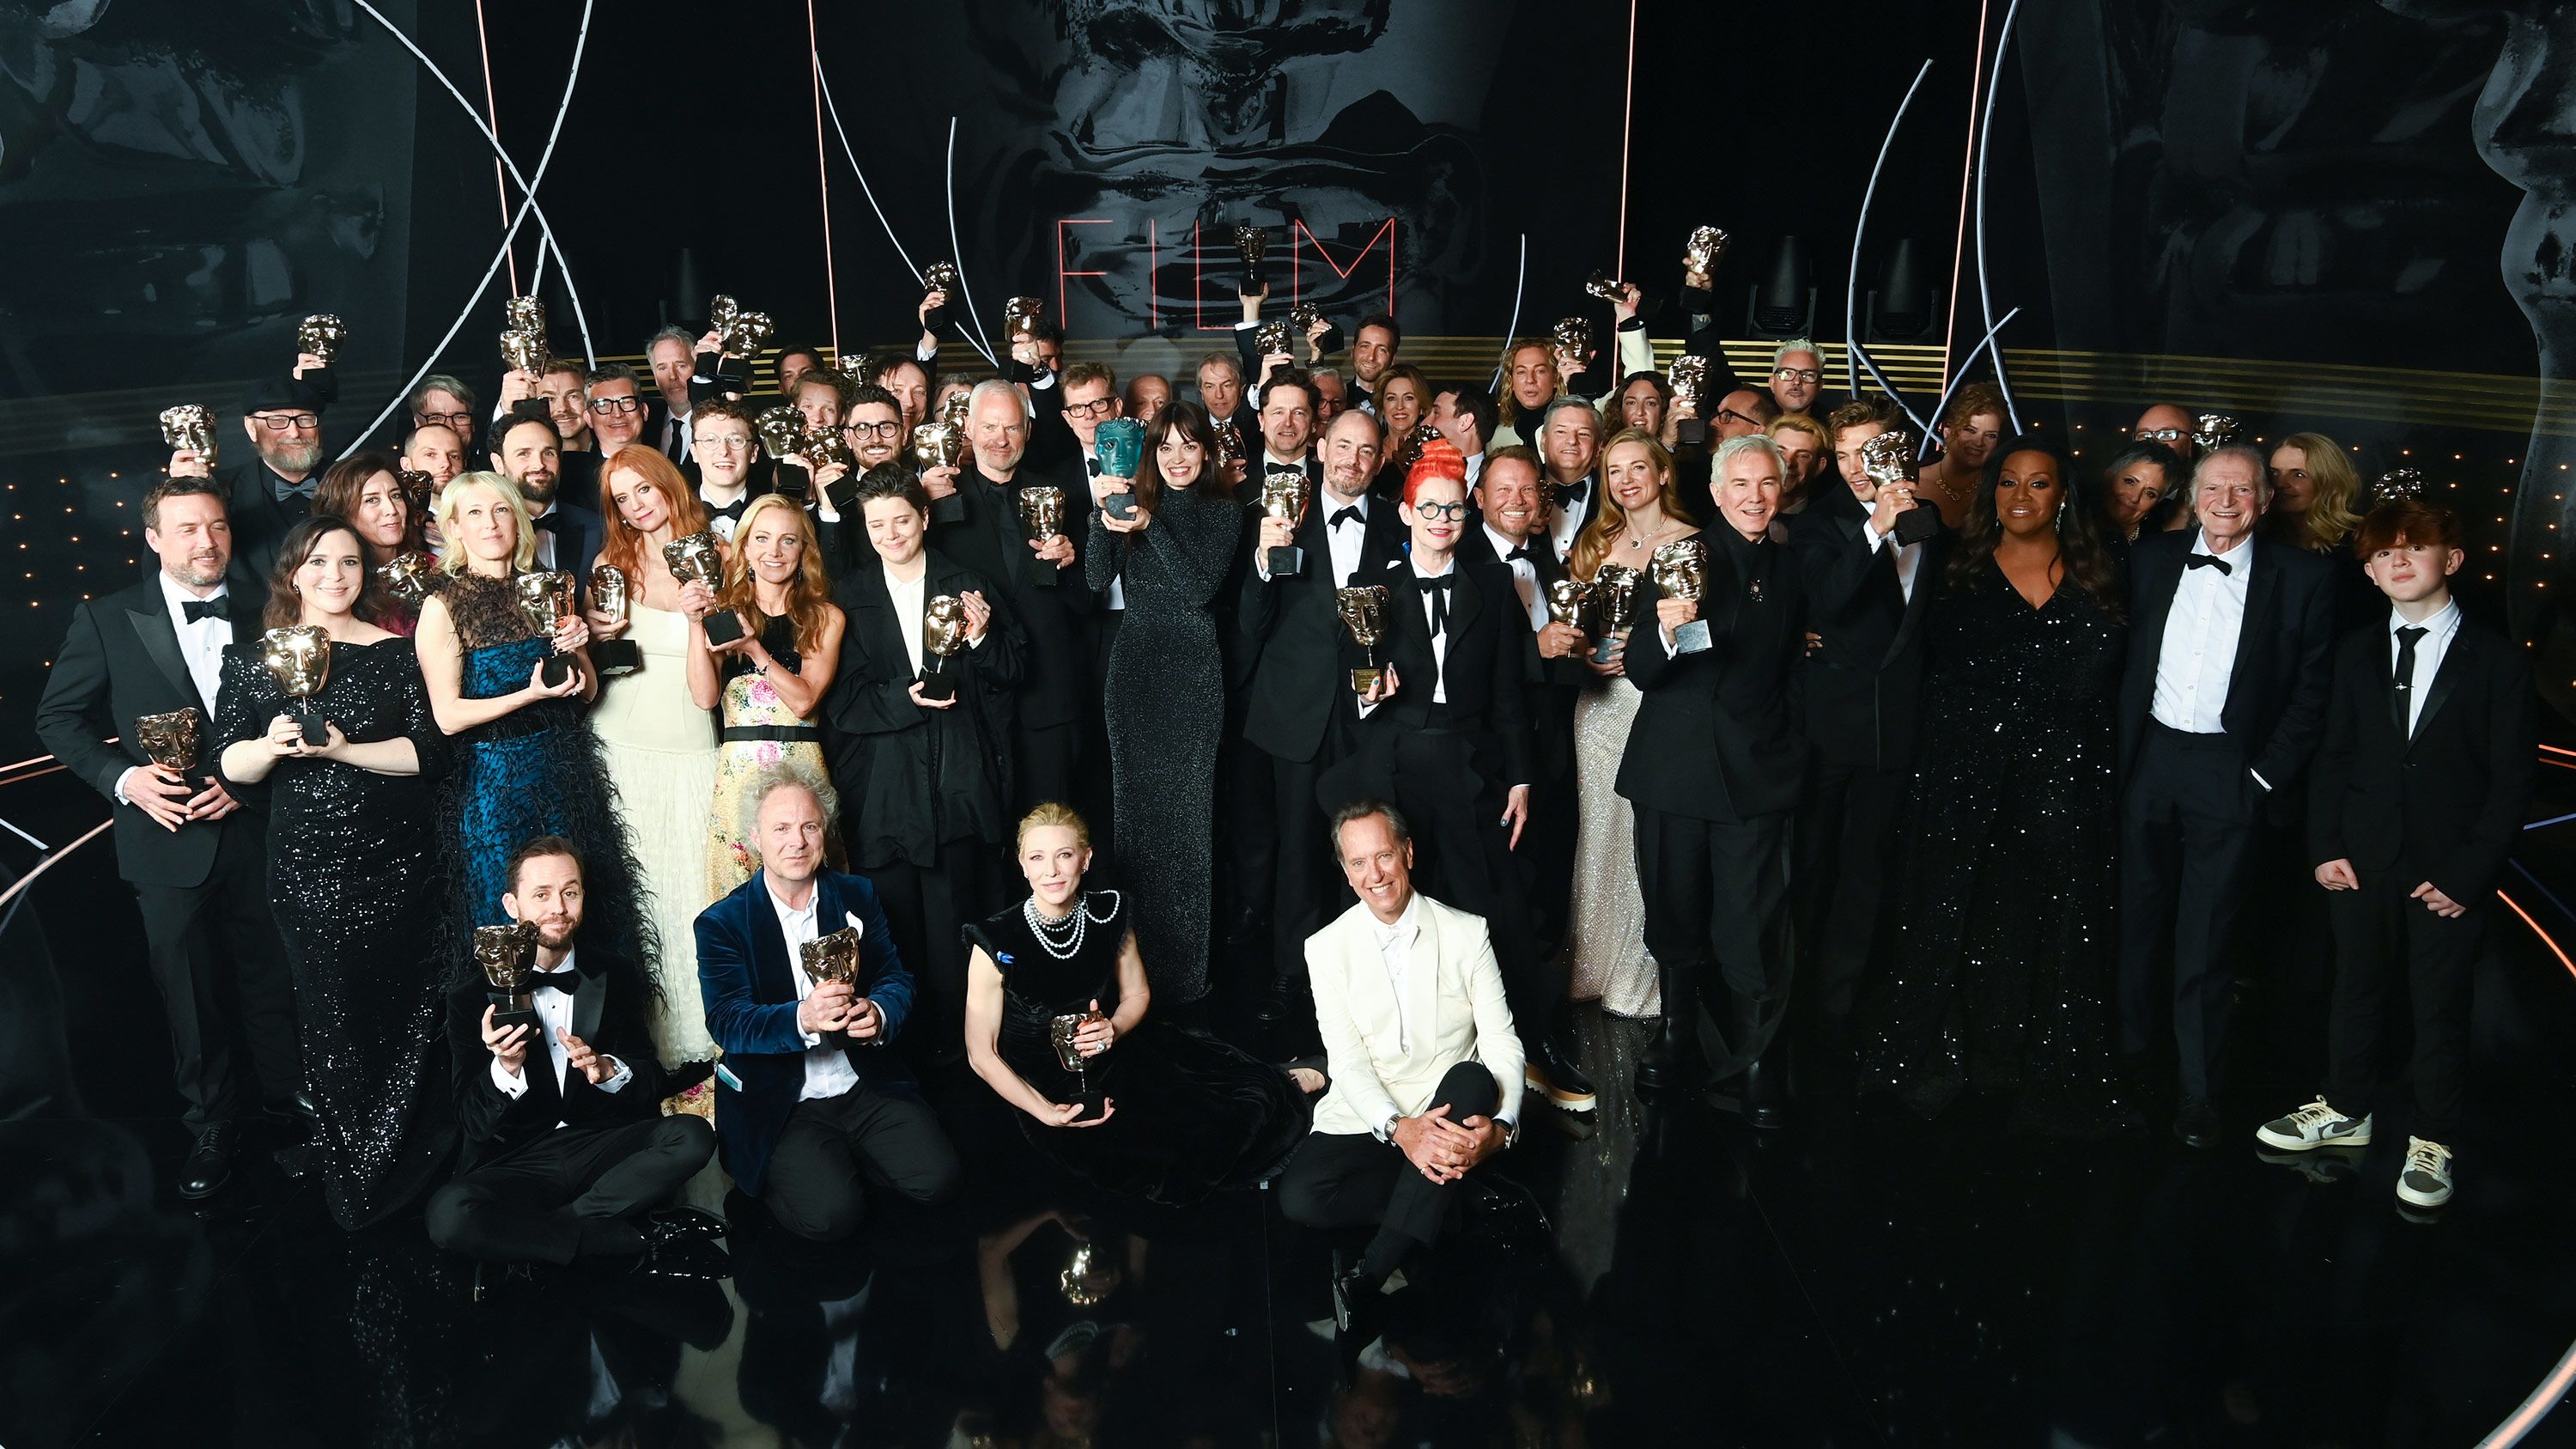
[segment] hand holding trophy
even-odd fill
[[[1242,280],[1238,284],[1239,295],[1247,297],[1260,295],[1267,291],[1262,271],[1267,245],[1267,229],[1254,223],[1240,223],[1233,228],[1233,242],[1244,269]]]
[[[631,605],[629,581],[624,571],[612,564],[600,563],[591,572],[591,594],[595,611],[607,619],[612,630],[621,629],[629,622]],[[602,677],[617,677],[637,672],[644,666],[639,643],[624,637],[595,637],[589,648],[593,664]]]
[[[663,547],[664,560],[676,584],[699,582],[720,593],[723,583],[723,559],[713,533],[703,531],[672,540]],[[706,615],[700,624],[710,644],[724,644],[743,637],[744,630],[734,611],[719,609]]]
[[[315,701],[327,685],[331,661],[331,640],[319,625],[293,625],[266,630],[261,643],[261,661],[293,706],[287,713],[308,748],[321,748],[329,743],[329,724]]]
[[[1886,531],[1902,546],[1924,541],[1940,531],[1941,519],[1938,509],[1922,505],[1915,497],[1918,467],[1912,435],[1903,429],[1889,429],[1866,440],[1861,447],[1862,470],[1879,492],[1879,508],[1893,515]]]
[[[1617,655],[1620,639],[1634,624],[1640,571],[1623,565],[1603,564],[1597,571],[1591,590],[1596,626],[1596,643],[1591,657],[1594,664],[1609,665]]]
[[[1684,353],[1672,362],[1669,372],[1669,383],[1674,409],[1688,408],[1687,415],[1679,417],[1674,422],[1676,442],[1683,444],[1701,445],[1707,442],[1706,422],[1697,412],[1707,388],[1709,359],[1698,354]]]
[[[1703,539],[1694,536],[1665,544],[1653,553],[1648,573],[1665,596],[1695,605],[1704,598],[1708,561],[1707,545]],[[1676,627],[1673,632],[1673,652],[1678,655],[1705,651],[1712,647],[1709,625],[1705,618],[1695,618]]]
[[[516,921],[507,924],[482,926],[473,929],[472,952],[489,988],[490,1024],[495,1032],[519,1026],[535,1027],[538,1018],[533,1008],[532,976],[539,944],[539,929],[534,922]]]
[[[1265,519],[1284,523],[1291,538],[1303,519],[1306,507],[1307,479],[1303,467],[1271,465],[1265,468],[1259,496],[1259,511]],[[1269,575],[1273,580],[1302,574],[1304,556],[1302,548],[1292,543],[1282,546],[1270,546],[1263,559]]]
[[[1707,290],[1713,286],[1714,271],[1728,249],[1730,242],[1729,234],[1720,228],[1704,225],[1694,229],[1685,243],[1683,262],[1685,284],[1693,288]]]
[[[1390,598],[1390,591],[1383,585],[1338,588],[1334,593],[1337,613],[1354,642],[1363,648],[1366,665],[1350,671],[1350,684],[1354,693],[1366,696],[1377,690],[1384,681],[1384,670],[1374,662],[1374,647],[1384,640],[1386,632],[1385,614]]]
[[[1095,454],[1100,466],[1100,478],[1132,484],[1142,464],[1144,443],[1144,425],[1131,418],[1117,418],[1100,423],[1095,431]],[[1131,490],[1104,494],[1100,506],[1108,516],[1123,522],[1133,520],[1137,513],[1135,495]]]
[[[164,410],[158,416],[165,444],[173,450],[173,476],[183,476],[179,471],[183,464],[180,454],[191,455],[184,465],[198,476],[210,476],[216,460],[215,426],[212,411],[200,404],[180,404]]]
[[[956,675],[944,671],[943,664],[966,646],[967,617],[963,602],[956,596],[943,594],[928,599],[925,604],[923,622],[923,669],[919,679],[920,692],[926,699],[946,701],[956,694]]]

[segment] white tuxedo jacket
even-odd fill
[[[1498,964],[1483,918],[1417,895],[1418,934],[1406,980],[1402,1014],[1379,945],[1379,924],[1364,904],[1355,904],[1304,943],[1332,1083],[1313,1116],[1314,1131],[1342,1134],[1369,1133],[1390,1113],[1412,1116],[1428,1109],[1443,1074],[1462,1061],[1478,1060],[1494,1075],[1499,1091],[1498,1117],[1517,1122],[1523,1085],[1523,1051],[1508,1007]]]

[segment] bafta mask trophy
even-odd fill
[[[2198,414],[2191,436],[2196,448],[2204,453],[2233,441],[2239,430],[2238,420],[2230,415],[2215,413]]]
[[[141,716],[135,720],[135,742],[151,764],[168,773],[188,779],[197,768],[203,733],[203,717],[196,707],[184,707],[174,712]]]
[[[741,310],[737,308],[714,327],[719,336],[719,346],[724,355],[745,358],[754,358],[765,348],[775,330],[773,321],[767,313]]]
[[[573,577],[567,572],[538,570],[519,574],[513,580],[516,599],[522,611],[539,635],[551,638],[565,621],[573,617],[575,591]],[[559,686],[572,677],[575,668],[570,658],[553,651],[551,643],[539,677],[548,687]]]
[[[613,564],[601,563],[592,568],[590,578],[592,599],[596,610],[618,625],[628,623],[631,611],[630,582],[625,572]],[[644,667],[639,643],[626,637],[600,638],[595,636],[588,647],[593,665],[603,677],[616,677],[634,673]]]
[[[1291,308],[1287,319],[1293,335],[1302,339],[1311,338],[1313,347],[1317,356],[1327,356],[1339,352],[1344,344],[1344,339],[1338,326],[1325,326],[1319,335],[1316,328],[1324,321],[1320,309],[1311,305],[1299,305]]]
[[[1274,319],[1257,324],[1254,330],[1255,355],[1263,358],[1284,354],[1290,359],[1284,366],[1295,367],[1291,324],[1287,321]],[[1275,364],[1270,373],[1265,374],[1261,384],[1266,388],[1272,376],[1280,369]]]
[[[487,983],[493,1029],[503,1031],[515,1026],[535,1027],[538,1019],[533,1007],[532,976],[539,944],[539,929],[533,922],[517,921],[507,924],[476,927],[472,939],[473,955]]]
[[[1271,465],[1265,469],[1259,496],[1259,510],[1265,518],[1284,520],[1290,525],[1291,535],[1302,521],[1305,509],[1307,478],[1303,468]],[[1273,580],[1302,574],[1303,549],[1292,543],[1267,549],[1264,561],[1270,576]]]
[[[1584,630],[1593,589],[1589,582],[1566,576],[1554,580],[1548,585],[1546,603],[1550,622]]]
[[[1685,243],[1683,262],[1686,285],[1706,291],[1713,285],[1714,271],[1730,245],[1729,233],[1715,226],[1701,226],[1694,229]]]
[[[2420,501],[2425,487],[2424,479],[2420,470],[2410,467],[2387,470],[2376,480],[2373,490],[2375,502],[2382,503],[2397,501]]]
[[[957,678],[943,669],[944,662],[965,647],[966,612],[962,601],[955,596],[943,594],[929,598],[925,603],[922,629],[924,664],[920,680],[922,694],[926,699],[941,700],[954,698]]]
[[[1017,349],[1025,335],[1031,334],[1043,323],[1045,309],[1042,299],[1030,296],[1013,296],[1005,302],[1002,321],[1007,344],[1013,349]]]
[[[772,459],[782,459],[797,455],[802,445],[806,424],[803,416],[793,405],[781,404],[764,410],[757,416],[754,427],[762,446]]]
[[[935,293],[947,297],[955,297],[960,290],[958,268],[954,262],[942,260],[931,263],[924,269],[923,282],[925,297]],[[944,300],[941,306],[933,309],[926,315],[924,326],[934,331],[944,318],[947,306]]]
[[[330,314],[315,314],[304,319],[298,327],[298,349],[300,353],[309,353],[318,358],[321,366],[327,368],[333,364],[337,351],[347,335],[346,325],[338,316]]]
[[[1062,535],[1067,496],[1062,488],[1053,486],[1028,486],[1019,489],[1017,500],[1019,515],[1030,543],[1043,544]],[[1032,558],[1032,578],[1041,587],[1058,587],[1060,569],[1045,561]]]
[[[504,328],[528,332],[543,336],[547,330],[546,315],[542,300],[534,295],[513,296],[504,302]]]
[[[1245,460],[1246,440],[1233,423],[1220,421],[1215,424],[1213,431],[1216,447],[1213,465],[1219,475],[1227,475],[1235,465]],[[1138,455],[1140,459],[1142,450],[1141,427],[1139,423]]]
[[[378,577],[387,593],[399,601],[416,609],[427,599],[437,567],[436,557],[425,551],[416,550],[398,554],[377,570]]]
[[[739,315],[741,310],[737,299],[727,294],[718,294],[710,299],[708,307],[709,329],[720,333]]]
[[[1233,228],[1233,242],[1244,268],[1244,274],[1238,285],[1239,294],[1250,297],[1261,293],[1267,288],[1261,273],[1267,245],[1267,228],[1251,223],[1241,223]]]
[[[675,582],[683,586],[692,582],[704,582],[711,590],[721,590],[723,579],[722,555],[712,532],[701,532],[675,539],[663,546],[664,558]],[[716,610],[705,616],[702,626],[710,643],[721,644],[743,637],[743,630],[736,614],[729,610]]]
[[[961,438],[967,426],[972,399],[971,390],[960,389],[949,394],[937,407],[935,420],[946,423],[960,432]]]
[[[1080,1012],[1056,1015],[1049,1020],[1050,1044],[1062,1069],[1074,1076],[1076,1099],[1088,1113],[1098,1106],[1087,1082],[1087,1057],[1080,1051],[1078,1035],[1090,1022],[1106,1019],[1096,1009]],[[1082,909],[1078,901],[1075,909]]]
[[[327,684],[330,666],[330,638],[320,626],[296,625],[267,630],[261,640],[261,660],[291,704],[287,716],[300,728],[305,745],[319,747],[328,744],[328,723],[315,701]]]
[[[916,468],[922,471],[960,466],[965,450],[964,432],[955,424],[941,420],[922,423],[912,431],[911,450]]]
[[[1675,358],[1669,369],[1669,382],[1674,406],[1689,404],[1693,415],[1675,420],[1676,442],[1703,446],[1707,440],[1706,422],[1697,412],[1708,386],[1709,358],[1698,354],[1685,353]]]
[[[1342,587],[1334,592],[1338,615],[1354,642],[1362,647],[1367,664],[1350,672],[1350,684],[1355,693],[1365,695],[1379,686],[1384,676],[1384,670],[1374,664],[1374,646],[1385,638],[1385,613],[1391,596],[1385,586]]]
[[[396,474],[398,485],[406,501],[412,519],[416,521],[426,519],[438,484],[433,476],[424,470],[399,468]]]
[[[839,929],[802,944],[800,948],[800,964],[808,978],[817,986],[829,984],[855,984],[861,960],[861,932],[855,927],[845,926]]]
[[[1597,571],[1591,590],[1597,630],[1592,658],[1596,664],[1611,663],[1619,635],[1629,630],[1635,621],[1639,570],[1622,565],[1604,564]]]
[[[199,404],[181,404],[161,411],[159,420],[165,445],[175,450],[193,451],[206,465],[210,474],[216,458],[215,429],[214,420],[210,410]]]
[[[817,471],[836,464],[846,470],[854,468],[857,460],[842,429],[826,425],[813,425],[805,428],[797,451],[811,463]]]
[[[1625,283],[1611,278],[1601,271],[1593,271],[1584,284],[1584,292],[1597,298],[1615,303],[1622,299]]]
[[[1708,557],[1706,542],[1695,536],[1658,547],[1650,560],[1649,573],[1658,588],[1668,597],[1696,603],[1705,596]],[[1706,651],[1712,646],[1708,622],[1702,617],[1675,628],[1673,649],[1676,655]]]
[[[1144,426],[1133,418],[1116,418],[1100,423],[1095,430],[1094,449],[1102,477],[1133,481],[1143,461]],[[1122,521],[1131,520],[1135,515],[1136,503],[1134,493],[1109,494],[1102,506],[1107,514]],[[1216,428],[1221,443],[1227,430],[1221,422]]]
[[[1551,329],[1552,342],[1558,354],[1570,360],[1577,370],[1587,367],[1593,351],[1593,328],[1588,320],[1576,316],[1560,319]]]
[[[1888,429],[1863,442],[1861,449],[1862,469],[1879,490],[1900,489],[1911,499],[1917,478],[1917,461],[1912,435],[1901,429]],[[1938,510],[1916,501],[1898,516],[1890,532],[1900,545],[1922,542],[1937,533],[1942,523]]]
[[[499,341],[505,365],[513,370],[537,373],[541,371],[547,358],[546,321],[542,300],[532,295],[509,298],[504,303],[505,328]]]

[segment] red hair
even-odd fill
[[[1458,449],[1444,438],[1434,438],[1425,442],[1417,459],[1408,470],[1401,499],[1407,507],[1416,506],[1417,491],[1425,481],[1450,480],[1465,486],[1467,478],[1466,459]]]
[[[2407,545],[2429,547],[2447,551],[2461,548],[2461,528],[2456,514],[2448,508],[2410,499],[2401,499],[2379,505],[2365,517],[2356,535],[2355,554],[2364,561],[2380,550]]]
[[[606,526],[598,561],[616,565],[639,591],[644,577],[641,554],[643,535],[624,518],[615,500],[614,475],[622,470],[635,472],[660,493],[669,512],[674,539],[708,530],[707,513],[679,468],[655,448],[639,441],[625,446],[604,460],[599,469],[599,509]]]

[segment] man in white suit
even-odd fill
[[[1434,1243],[1469,1192],[1497,1195],[1497,1186],[1469,1175],[1516,1138],[1524,1057],[1484,920],[1413,892],[1411,838],[1399,813],[1383,802],[1359,800],[1335,812],[1335,851],[1360,902],[1307,940],[1305,952],[1332,1084],[1315,1111],[1314,1132],[1294,1156],[1282,1180],[1282,1211],[1291,1221],[1325,1229],[1380,1225],[1360,1262],[1335,1272],[1336,1314],[1348,1329],[1353,1306],[1374,1295],[1414,1249]]]

